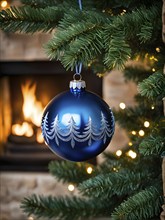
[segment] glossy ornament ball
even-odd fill
[[[102,152],[107,147],[110,142],[114,132],[115,123],[113,114],[111,110],[107,104],[100,97],[95,94],[85,90],[85,81],[79,80],[74,80],[70,82],[70,91],[64,92],[58,95],[49,103],[45,109],[42,120],[42,133],[46,143],[52,151],[62,158],[72,161],[83,161],[88,160],[96,156]]]

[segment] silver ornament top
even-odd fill
[[[70,84],[69,87],[74,89],[78,88],[76,89],[82,89],[83,87],[83,90],[86,86],[86,85],[85,81],[81,80],[73,80],[69,82],[71,83]]]

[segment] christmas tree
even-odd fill
[[[143,1],[135,0],[131,1],[117,0],[113,1],[107,0],[83,0],[83,5],[79,2],[71,0],[60,1],[58,0],[22,0],[22,6],[9,8],[0,12],[0,25],[1,29],[7,32],[13,32],[34,33],[39,31],[48,32],[55,30],[52,38],[45,46],[46,51],[50,59],[60,60],[65,68],[73,70],[77,63],[82,62],[84,66],[92,68],[95,73],[101,75],[115,68],[122,69],[126,80],[132,80],[138,84],[139,94],[135,97],[137,104],[135,107],[128,107],[115,112],[115,117],[122,127],[127,130],[131,146],[126,146],[123,152],[119,151],[117,155],[105,153],[105,161],[101,164],[97,166],[91,165],[87,163],[75,163],[66,161],[58,162],[54,161],[50,163],[49,167],[51,174],[56,176],[61,181],[71,183],[76,185],[81,195],[69,197],[64,196],[58,197],[34,195],[30,197],[26,198],[22,202],[22,208],[28,215],[33,214],[38,217],[44,217],[58,219],[85,219],[93,217],[110,217],[115,220],[120,219],[126,220],[159,219],[163,202],[163,194],[162,173],[161,166],[162,160],[161,156],[165,150],[164,144],[165,142],[163,126],[163,109],[162,100],[165,95],[165,76],[163,72],[165,49],[162,39],[162,22],[161,17],[163,4],[161,0],[155,1],[151,0]],[[86,173],[89,166],[91,174]]]

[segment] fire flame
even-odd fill
[[[40,127],[42,117],[43,107],[41,102],[37,100],[35,93],[36,93],[36,84],[29,81],[28,80],[25,84],[21,85],[21,88],[23,96],[23,105],[22,109],[24,117],[24,118],[26,121],[27,122],[23,122],[22,125],[18,124],[14,124],[12,127],[12,133],[16,135],[23,136],[23,135],[29,137],[33,136],[34,134],[33,125],[37,126],[35,127]],[[36,133],[36,139],[38,143],[43,143],[44,141],[41,133],[41,129],[37,128]]]
[[[32,127],[29,123],[25,122],[23,122],[22,125],[18,124],[14,124],[12,127],[12,133],[19,136],[24,136],[22,135],[29,137],[33,136],[34,132]]]
[[[43,108],[42,103],[38,101],[37,100],[35,95],[36,89],[36,84],[31,84],[30,80],[29,82],[28,80],[27,83],[21,86],[23,95],[24,102],[23,105],[23,111],[25,119],[29,120],[30,121],[35,125],[38,127],[40,126],[42,116]]]
[[[44,141],[43,134],[42,136],[41,128],[38,128],[37,131],[36,135],[36,139],[38,143],[43,143]]]

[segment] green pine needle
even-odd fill
[[[115,209],[115,210],[112,214],[112,220],[135,220],[148,219],[155,216],[159,214],[161,210],[161,206],[162,202],[161,193],[157,188],[157,187],[152,186],[148,188],[139,192],[139,193],[129,198]]]
[[[113,207],[112,206],[113,202],[109,202],[107,201],[101,202],[101,200],[88,200],[74,196],[70,197],[66,196],[64,197],[60,197],[56,198],[51,196],[46,197],[33,195],[30,197],[25,198],[22,202],[21,207],[25,213],[29,215],[33,214],[34,215],[38,218],[42,217],[46,217],[50,219],[67,220],[87,219],[91,217],[101,216],[103,212],[105,216],[111,215],[110,214],[110,213]]]
[[[122,32],[120,36],[116,35],[118,36],[113,35],[112,38],[109,43],[109,49],[105,56],[104,62],[106,66],[110,69],[114,69],[115,68],[120,69],[124,69],[126,61],[128,61],[130,59],[131,55],[131,50],[130,46],[126,43]]]
[[[45,47],[49,58],[54,59],[60,60],[66,69],[73,69],[77,62],[81,61],[86,67],[91,59],[92,61],[99,53],[100,55],[103,48],[102,37],[102,30],[101,32],[103,21],[105,20],[105,16],[100,14],[100,13],[84,11],[80,13],[76,10],[72,10],[70,13],[65,15],[63,20],[60,22],[59,29],[56,31],[54,36],[48,43]]]
[[[161,99],[164,97],[165,97],[165,75],[159,72],[152,74],[151,76],[144,80],[140,83],[139,82],[138,89],[139,91],[142,96],[146,96],[149,99],[153,100],[158,98]]]
[[[47,31],[52,31],[57,25],[64,13],[64,9],[62,8],[52,7],[48,7],[44,9],[40,8],[32,8],[29,6],[23,6],[18,8],[16,7],[12,7],[8,9],[4,10],[0,12],[0,28],[7,32],[17,32],[30,33],[34,33],[38,31],[49,32]]]
[[[147,155],[161,155],[165,149],[165,138],[161,136],[157,135],[153,136],[155,135],[150,135],[150,136],[144,139],[140,144],[139,149],[140,153],[146,156]]]
[[[149,174],[148,175],[148,171],[141,173],[131,171],[128,169],[126,169],[119,171],[116,168],[115,171],[110,173],[97,175],[96,177],[87,180],[80,184],[78,188],[79,188],[80,192],[89,197],[94,197],[98,198],[100,197],[105,198],[109,198],[113,196],[114,195],[121,196],[134,194],[136,191],[146,184],[146,180],[149,184],[149,181],[151,173]]]

